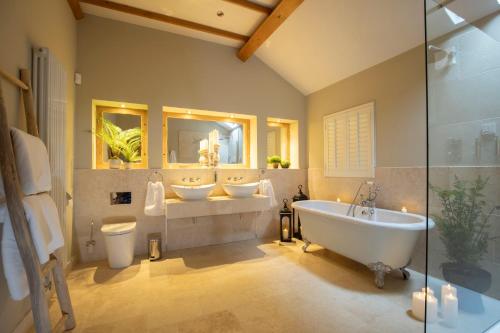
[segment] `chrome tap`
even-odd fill
[[[197,177],[184,177],[183,179],[182,177],[182,182],[187,183],[195,183],[200,182],[201,178]]]
[[[368,194],[368,196],[365,200],[361,194],[360,198],[361,196],[360,206],[367,208],[362,211],[362,214],[371,217],[375,214],[375,201],[377,196],[381,189],[379,185],[373,185],[369,187]]]
[[[377,190],[375,190],[373,194],[371,190],[375,183],[372,181],[363,181],[359,186],[351,203],[348,210],[346,215],[349,216],[355,216],[355,212],[357,205],[358,207],[357,200],[358,196],[361,196],[361,199],[360,204],[367,200],[363,200],[363,196],[359,194],[364,185],[368,185],[370,186],[369,193],[369,199],[373,197],[373,200],[369,200],[365,203],[373,201],[373,205],[375,199],[377,195]]]
[[[233,181],[234,182],[242,181],[244,177],[227,177],[227,181],[229,182]]]

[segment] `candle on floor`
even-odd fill
[[[442,300],[442,314],[446,325],[453,327],[455,327],[457,323],[458,317],[458,298],[451,293],[447,293]]]
[[[421,292],[414,292],[412,300],[412,313],[415,318],[423,322],[426,318],[425,313],[426,307],[425,303],[427,298],[427,322],[435,322],[437,319],[437,309],[438,311],[437,301],[436,297],[435,297],[429,293]]]
[[[457,289],[449,284],[445,285],[444,284],[441,288],[441,300],[443,301],[446,295],[451,294],[455,297],[457,297]]]
[[[404,205],[401,209],[401,212],[406,213],[409,211],[407,209]]]
[[[339,202],[340,204],[341,200],[338,196],[337,198],[337,202]]]
[[[429,287],[425,287],[427,288],[423,288],[420,290],[424,293],[428,292],[426,293],[433,296],[434,296],[434,291]]]
[[[413,292],[412,301],[412,313],[415,318],[419,320],[424,321],[425,319],[425,294],[422,292]]]

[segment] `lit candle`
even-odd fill
[[[434,296],[434,291],[429,287],[425,287],[427,288],[423,288],[420,290],[424,293],[426,293],[430,295]]]
[[[408,212],[406,207],[404,205],[401,210],[401,212],[406,213]]]
[[[412,298],[412,313],[415,318],[423,322],[426,318],[425,313],[426,306],[425,304],[427,299],[427,322],[435,322],[437,319],[437,312],[438,308],[437,304],[437,300],[434,296],[429,293],[421,292],[414,292]]]
[[[341,200],[338,196],[337,198],[337,202],[339,202],[340,204]]]
[[[419,320],[424,321],[425,319],[425,294],[421,292],[413,292],[412,299],[412,313],[415,318]]]
[[[454,295],[452,296],[457,297],[457,289],[449,284],[445,285],[444,284],[441,288],[441,300],[444,300],[445,296],[449,294]]]
[[[442,312],[443,318],[447,326],[455,327],[457,323],[458,315],[458,298],[451,293],[447,293],[442,300]]]
[[[285,227],[283,230],[283,239],[288,239],[289,237],[289,232],[287,228]]]

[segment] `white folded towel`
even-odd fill
[[[259,181],[259,193],[263,195],[265,195],[271,197],[271,207],[275,207],[278,205],[277,201],[275,197],[274,191],[272,183],[270,179],[264,179]]]
[[[48,154],[44,143],[37,137],[30,135],[25,132],[15,128],[11,128],[11,133],[16,162],[17,170],[22,191],[26,195],[30,195],[51,191],[51,174]]]
[[[148,216],[160,216],[165,215],[165,190],[162,182],[158,181],[153,183],[154,182],[149,181],[147,185],[147,190],[146,197],[145,201],[144,214]]]
[[[51,197],[46,193],[25,197],[23,200],[24,207],[34,245],[41,264],[46,263],[49,259],[49,255],[64,245],[64,239],[61,231],[59,218],[57,209]],[[23,264],[14,235],[11,223],[9,216],[4,206],[4,212],[3,217],[6,221],[3,225],[3,231],[1,243],[1,247],[3,266],[4,272],[11,297],[15,300],[20,300],[26,297],[29,293],[29,288],[27,279]]]

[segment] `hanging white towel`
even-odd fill
[[[30,195],[51,191],[51,172],[47,150],[43,142],[37,137],[31,135],[21,130],[15,128],[11,128],[11,134],[16,163],[17,170],[22,191],[26,195]]]
[[[165,198],[165,192],[164,187],[162,182],[148,182],[147,186],[147,190],[144,210],[144,214],[148,216],[160,216],[165,215],[164,207],[165,203],[164,204]]]
[[[263,195],[265,195],[271,197],[271,207],[275,207],[278,205],[277,201],[275,197],[273,186],[271,180],[267,179],[264,179],[259,181],[259,193]]]
[[[56,206],[51,197],[46,193],[30,196],[23,198],[23,203],[31,234],[35,248],[41,264],[46,263],[49,259],[49,255],[64,245],[64,239],[61,231],[58,213]],[[29,293],[29,288],[27,279],[23,264],[14,235],[10,219],[8,213],[4,213],[3,216],[5,220],[1,244],[2,259],[4,272],[11,297],[15,300],[20,300],[26,297]]]

